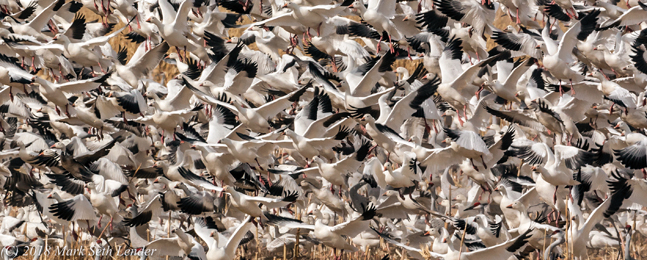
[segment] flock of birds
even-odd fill
[[[647,203],[647,96],[646,18],[647,4],[634,0],[619,4],[616,0],[419,0],[375,0],[363,1],[299,0],[0,0],[0,131],[0,178],[2,202],[0,233],[3,259],[52,256],[48,248],[85,247],[112,253],[93,257],[107,259],[130,251],[142,259],[171,257],[211,260],[286,254],[287,248],[306,258],[330,254],[336,257],[374,259],[385,241],[393,258],[458,260],[525,259],[583,259],[612,247],[627,260],[642,256],[631,242],[636,233],[647,235],[644,207]],[[180,73],[169,80],[152,72],[162,62],[174,65]],[[136,50],[109,44],[108,40],[119,35],[134,43]],[[394,66],[397,60],[416,65],[414,70]],[[495,28],[493,22],[509,19],[511,26]],[[90,22],[82,13],[94,12],[101,18]],[[245,29],[240,37],[230,37],[231,29]],[[497,43],[488,51],[486,41]]]

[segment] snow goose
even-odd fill
[[[388,35],[391,52],[395,52],[392,42],[392,39],[398,40],[403,39],[404,36],[396,26],[392,20],[394,18],[396,9],[396,1],[388,0],[381,1],[377,0],[369,1],[368,6],[362,16],[365,21],[376,29],[380,35],[377,51],[380,52],[380,43],[383,39],[384,32]]]
[[[163,196],[161,193],[152,197],[148,202],[143,205],[144,206],[142,210],[137,213],[136,217],[135,215],[130,218],[124,218],[124,224],[131,227],[143,225],[147,223],[153,219],[158,219],[161,213],[162,203],[161,199]]]
[[[46,42],[52,39],[48,36],[44,35],[41,31],[60,8],[65,4],[65,0],[56,0],[58,1],[53,1],[46,7],[39,11],[38,15],[33,19],[29,22],[24,24],[19,24],[17,20],[11,16],[7,16],[2,20],[10,23],[12,28],[14,32],[19,34],[28,35],[35,37],[40,41]]]
[[[276,204],[280,205],[283,200],[288,200],[290,196],[283,198],[254,197],[246,195],[237,191],[231,186],[225,186],[223,190],[226,193],[230,195],[231,197],[232,206],[254,218],[259,218],[263,222],[268,220],[266,216],[263,212],[260,207],[257,203],[262,203],[269,208]]]
[[[94,105],[91,107],[86,107],[85,103],[84,103],[82,98],[78,98],[73,104],[75,116],[68,118],[61,119],[60,121],[65,122],[69,124],[76,125],[82,125],[86,124],[98,130],[100,136],[103,136],[103,130],[106,130],[110,132],[114,132],[114,127],[111,125],[106,123],[97,116],[97,109]]]
[[[242,14],[220,12],[216,5],[209,5],[209,12],[204,13],[202,22],[193,24],[193,33],[199,36],[205,36],[204,32],[209,32],[213,33],[222,37],[229,37],[228,28],[233,28],[237,27],[236,23]]]
[[[600,90],[608,100],[610,100],[614,103],[625,108],[625,110],[632,108],[636,108],[636,102],[634,98],[630,92],[616,83],[607,79],[602,73],[598,71],[594,71],[593,76],[599,79],[600,83],[598,86],[598,90]],[[612,106],[610,113],[612,113]]]
[[[462,108],[463,117],[467,120],[466,114],[467,110],[467,98],[461,93],[465,88],[471,86],[474,79],[481,68],[492,61],[500,57],[497,55],[485,59],[463,71],[460,65],[459,59],[463,56],[460,47],[462,41],[459,39],[451,39],[445,48],[439,60],[442,73],[442,82],[438,87],[437,91],[440,96],[458,111]],[[458,114],[458,120],[463,125],[463,121]]]
[[[529,232],[528,242],[531,246],[535,247],[543,245],[545,239],[549,239],[553,232],[560,229],[554,226],[545,224],[538,223],[532,220],[527,214],[527,206],[524,205],[522,201],[518,200],[509,205],[505,206],[507,208],[516,210],[518,213],[519,221],[520,225],[516,228],[509,231],[511,232],[524,233]]]
[[[535,102],[530,103],[531,111],[523,110],[521,111],[504,111],[496,110],[486,106],[487,112],[512,123],[516,123],[521,126],[525,126],[535,130],[543,132],[547,130],[559,136],[556,140],[561,140],[561,136],[564,131],[564,126],[563,121],[557,112],[556,112],[548,105],[546,100],[539,99]]]
[[[338,72],[337,61],[334,56],[339,55],[348,56],[349,59],[353,59],[353,61],[358,62],[370,57],[369,53],[358,43],[350,39],[340,36],[328,35],[330,36],[321,37],[317,36],[312,38],[305,52],[318,59],[325,58],[329,58],[331,61],[333,72]]]
[[[71,126],[63,122],[59,122],[59,120],[65,118],[57,113],[56,114],[56,110],[48,106],[43,106],[35,111],[39,113],[43,113],[42,117],[37,115],[33,117],[34,121],[40,122],[49,121],[49,127],[59,133],[61,138],[64,136],[67,137],[72,137],[78,134],[81,135],[83,131],[82,128],[79,130],[80,127]]]
[[[97,37],[81,42],[73,42],[64,34],[58,34],[54,36],[53,40],[58,40],[62,41],[62,44],[54,44],[56,43],[38,46],[21,46],[19,47],[32,50],[43,49],[55,49],[63,52],[69,60],[90,68],[98,64],[104,74],[105,72],[101,63],[102,62],[101,57],[98,53],[94,51],[94,47],[98,46],[101,44],[105,44],[108,40],[117,35],[127,27],[123,27],[108,35]],[[14,47],[18,49],[18,46]]]
[[[138,81],[146,75],[156,67],[169,49],[169,45],[166,41],[152,48],[143,54],[144,50],[141,45],[126,64],[127,50],[120,48],[119,53],[109,56],[115,65],[116,74],[132,86],[136,87],[138,85]]]
[[[109,73],[102,76],[89,79],[73,81],[65,83],[53,83],[39,77],[36,77],[35,81],[39,84],[39,92],[57,106],[57,112],[59,112],[59,107],[61,108],[65,107],[66,111],[65,110],[66,115],[70,116],[69,109],[69,101],[64,93],[73,94],[77,94],[95,89],[105,82],[108,77],[110,77],[111,73]]]
[[[319,88],[315,88],[314,95],[313,99],[309,103],[303,107],[299,113],[295,116],[294,133],[301,135],[304,135],[308,129],[315,121],[319,119],[326,118],[333,114],[332,106],[330,98],[328,94],[319,90]]]
[[[471,25],[474,30],[474,34],[480,37],[484,33],[492,35],[492,28],[495,27],[491,24],[497,8],[493,2],[481,3],[474,1],[458,1],[436,0],[435,5],[441,13],[457,21]]]
[[[119,212],[118,206],[114,199],[112,198],[115,194],[104,187],[105,190],[99,191],[97,189],[97,185],[93,182],[89,182],[86,186],[90,195],[90,202],[92,203],[92,207],[96,208],[100,216],[98,223],[100,228],[102,216],[106,215],[110,216],[110,220],[109,224],[112,231],[113,226],[113,222],[116,217],[116,220],[119,224],[123,219]],[[109,198],[106,193],[106,192],[113,194]],[[100,178],[101,181],[104,178]]]
[[[572,200],[568,199],[569,210],[573,215],[572,219],[577,223],[573,223],[569,226],[570,230],[567,231],[569,235],[568,238],[568,243],[574,244],[573,253],[575,256],[582,257],[587,253],[586,245],[590,238],[589,234],[596,224],[598,224],[605,216],[605,212],[612,201],[611,197],[594,209],[585,221],[581,215],[581,211],[573,206]]]
[[[314,236],[325,245],[334,248],[335,259],[341,259],[341,257],[337,258],[336,253],[337,249],[353,252],[357,251],[357,248],[346,242],[343,236],[354,237],[363,231],[368,230],[368,220],[371,220],[374,216],[376,212],[374,206],[367,206],[363,214],[357,216],[352,219],[334,226],[329,226],[324,224],[321,218],[317,218],[314,225],[308,225],[299,220],[281,217],[269,214],[265,214],[269,224],[286,227],[291,229],[298,228],[312,230],[314,231]]]
[[[176,14],[169,2],[162,4],[160,4],[164,20],[163,22],[153,15],[145,21],[156,25],[160,33],[160,36],[171,46],[176,47],[177,52],[180,53],[179,48],[183,47],[185,52],[184,57],[185,58],[189,57],[186,51],[187,46],[192,46],[187,37],[188,29],[187,21],[189,12],[194,1],[193,0],[189,0],[182,2]],[[163,0],[158,2],[163,3]]]
[[[604,213],[604,217],[610,217],[622,208],[626,208],[632,204],[630,203],[636,203],[642,205],[647,204],[645,199],[640,196],[646,195],[646,186],[645,181],[632,178],[630,179],[625,176],[625,174],[617,170],[612,172],[608,182],[611,193],[610,199],[612,201]]]
[[[107,97],[101,95],[97,97],[96,105],[100,111],[102,118],[111,118],[117,114],[116,112],[121,112],[124,122],[127,122],[127,116],[133,118],[137,115],[142,116],[148,109],[146,102],[142,94],[137,89],[133,89],[128,92],[107,91]],[[106,107],[110,105],[110,108]]]
[[[288,107],[290,103],[296,102],[307,89],[310,85],[304,86],[282,97],[266,103],[259,107],[255,108],[244,107],[244,104],[240,104],[236,102],[232,105],[216,99],[194,87],[189,84],[186,85],[202,100],[213,105],[221,105],[236,113],[242,123],[254,131],[260,133],[265,133],[271,130],[272,128],[266,119],[271,118]]]
[[[438,89],[440,81],[436,76],[435,78],[423,82],[417,81],[413,82],[410,86],[412,90],[408,92],[406,96],[402,97],[392,108],[385,107],[385,102],[378,102],[380,106],[380,117],[376,120],[376,124],[380,124],[390,128],[399,130],[404,122],[414,113],[419,110],[424,110],[425,103]],[[389,96],[383,95],[379,101],[383,101]],[[425,126],[427,123],[425,119]]]
[[[384,182],[388,185],[392,187],[397,189],[402,188],[407,188],[416,185],[416,183],[420,181],[420,176],[416,173],[420,173],[418,163],[414,153],[408,152],[409,153],[404,153],[404,157],[403,161],[407,163],[399,168],[394,170],[390,169],[392,165],[388,161],[384,166],[383,172],[384,176]],[[411,192],[409,195],[411,196]]]
[[[535,165],[538,170],[547,181],[552,183],[557,186],[560,185],[568,185],[579,184],[572,179],[572,175],[563,173],[572,172],[568,170],[573,170],[592,163],[595,158],[594,154],[572,146],[555,145],[555,152],[552,152],[550,148],[544,143],[535,143],[527,146],[517,146],[513,144],[510,150],[510,154],[524,159],[528,164]]]
[[[0,69],[0,83],[8,86],[2,89],[2,93],[3,103],[10,99],[13,100],[14,95],[12,91],[14,87],[22,87],[26,84],[33,83],[37,76],[31,74],[21,68],[16,59],[0,54],[0,65],[3,65]]]
[[[507,78],[503,79],[503,78],[492,80],[492,83],[486,83],[490,90],[498,96],[510,102],[510,105],[518,100],[516,93],[516,88],[517,84],[520,79],[526,72],[536,61],[534,58],[530,58],[521,64],[511,71]],[[498,72],[501,73],[501,71]]]
[[[313,200],[321,203],[330,209],[339,214],[344,214],[347,212],[344,201],[333,193],[332,188],[332,184],[320,185],[317,183],[313,184],[313,183],[307,180],[302,180],[300,184],[303,188],[306,193],[311,193],[315,196],[312,196]],[[316,169],[314,168],[308,168],[311,169]],[[325,186],[329,185],[330,187]]]
[[[235,180],[229,171],[230,166],[225,162],[227,162],[235,159],[227,157],[233,157],[234,156],[221,153],[212,152],[207,146],[199,145],[192,145],[192,149],[196,149],[200,151],[202,157],[202,161],[205,162],[205,165],[209,173],[224,184],[231,185],[235,182]]]
[[[276,62],[280,62],[280,55],[278,51],[285,47],[288,43],[285,39],[271,32],[266,31],[260,27],[254,26],[249,28],[240,36],[240,40],[244,42],[248,45],[255,42],[260,51],[268,55]]]
[[[280,14],[273,17],[250,25],[251,26],[261,25],[270,26],[285,26],[285,27],[297,25],[307,26],[306,34],[311,38],[310,28],[315,28],[318,36],[320,36],[320,29],[322,24],[325,23],[328,18],[336,16],[345,10],[352,2],[350,1],[346,1],[340,4],[328,5],[307,6],[303,6],[296,3],[286,1],[283,7],[285,8],[289,8],[291,11]]]
[[[481,137],[476,133],[477,129],[474,128],[470,121],[467,124],[463,125],[462,129],[451,129],[445,128],[444,131],[447,137],[451,138],[452,142],[451,147],[456,147],[456,152],[462,156],[469,158],[472,162],[473,167],[474,165],[474,160],[480,159],[486,170],[488,167],[485,162],[485,158],[490,157],[490,152],[487,146]]]
[[[600,29],[605,30],[613,27],[617,27],[633,25],[638,24],[643,20],[640,18],[647,14],[647,5],[638,0],[638,5],[630,8],[624,12],[620,16],[615,19],[610,19],[604,23],[600,24]]]
[[[161,110],[166,111],[173,111],[185,109],[190,107],[192,103],[190,101],[193,94],[189,87],[185,86],[186,82],[184,78],[170,80],[167,84],[168,88],[169,88],[169,92],[163,100],[155,93],[149,88],[145,93],[146,98],[153,99],[155,103]]]
[[[525,246],[528,241],[530,234],[533,230],[529,229],[527,233],[523,233],[517,237],[491,247],[483,248],[467,252],[463,252],[462,250],[455,250],[451,244],[453,243],[449,243],[448,251],[444,254],[433,252],[426,250],[424,251],[418,248],[411,247],[396,241],[388,235],[381,233],[374,229],[373,230],[377,233],[387,242],[417,253],[422,256],[424,255],[439,259],[454,260],[485,259],[500,259],[500,257],[504,257],[513,256],[518,251]]]
[[[404,213],[413,214],[430,214],[438,217],[442,217],[442,216],[430,210],[428,206],[428,200],[424,200],[424,197],[420,196],[413,199],[411,192],[408,196],[404,196],[401,192],[397,192],[394,190],[387,190],[383,195],[387,197],[386,201],[379,205],[380,208],[378,212],[382,214],[387,214],[394,217],[393,213],[386,213],[387,210],[391,211],[392,210],[404,211]],[[392,198],[396,198],[396,200],[392,202]]]
[[[184,232],[181,228],[170,230],[175,236],[167,238],[159,238],[146,244],[144,248],[151,250],[153,256],[161,257],[164,256],[188,256],[190,253],[195,241],[190,235]]]
[[[49,209],[53,215],[63,220],[69,221],[88,220],[95,220],[96,218],[93,205],[91,203],[84,194],[80,194],[75,196],[71,199],[49,205]]]
[[[382,148],[387,151],[387,158],[390,157],[390,153],[393,151],[397,152],[396,147],[397,143],[408,143],[398,132],[393,129],[381,124],[377,123],[371,114],[367,114],[362,117],[361,121],[366,123],[365,128],[365,132]]]
[[[234,95],[240,96],[247,92],[249,88],[253,82],[258,72],[258,64],[252,60],[244,59],[237,60],[230,66],[225,75],[224,78],[223,90],[228,92]]]
[[[314,139],[305,137],[297,134],[293,131],[287,128],[284,133],[291,139],[294,144],[294,148],[302,155],[308,160],[313,158],[330,149],[340,144],[350,133],[350,129],[340,127],[339,131],[335,137],[331,138],[318,138]]]
[[[541,48],[542,44],[541,39],[536,39],[540,36],[528,33],[503,32],[499,31],[494,31],[492,37],[496,43],[509,50],[514,51],[520,52],[524,54],[528,55],[536,59],[539,59],[543,57],[543,52]],[[520,28],[525,29],[525,26]]]
[[[27,149],[35,142],[32,142],[26,145],[23,141],[18,140],[16,143],[19,149],[18,155],[20,160],[34,166],[38,166],[49,167],[55,166],[59,164],[60,158],[58,154],[51,150],[42,150],[37,153],[30,149]]]
[[[542,61],[545,68],[560,81],[568,79],[570,83],[583,81],[584,76],[571,69],[569,64],[573,62],[571,55],[572,50],[576,45],[579,40],[585,40],[595,28],[597,24],[597,17],[601,11],[594,10],[579,21],[572,25],[562,38],[557,49],[553,52],[549,50],[551,52],[544,57]]]
[[[348,84],[349,92],[352,96],[362,97],[370,95],[371,91],[384,73],[391,70],[391,66],[396,60],[394,52],[387,52],[386,54],[376,57],[356,68],[352,66],[347,69],[349,72],[346,76],[346,80]]]
[[[348,156],[333,163],[327,163],[322,159],[318,157],[313,157],[313,163],[316,163],[319,170],[319,174],[330,183],[342,187],[349,187],[345,177],[348,173],[355,172],[359,168],[370,151],[371,143],[368,139],[363,139],[361,145],[361,146],[355,153]]]
[[[178,126],[203,108],[203,104],[198,104],[192,108],[183,109],[169,112],[161,110],[159,107],[155,106],[155,112],[153,115],[149,115],[135,119],[134,121],[155,126],[161,128],[163,137],[165,134],[172,133],[173,140],[175,137],[175,132]]]
[[[196,229],[196,233],[207,243],[208,247],[206,254],[207,259],[212,260],[234,260],[236,253],[236,249],[249,232],[254,227],[249,222],[252,216],[248,216],[234,229],[229,238],[223,236],[215,230],[211,231],[208,229],[201,227]],[[205,233],[209,231],[209,235]]]
[[[267,166],[271,164],[273,160],[270,153],[274,148],[277,145],[289,148],[293,146],[292,142],[288,140],[274,141],[263,140],[255,139],[250,137],[248,140],[234,140],[227,138],[220,139],[220,141],[232,156],[242,162],[247,163],[250,165],[255,165],[263,169],[267,169]]]
[[[176,187],[182,189],[187,196],[180,198],[177,202],[177,206],[182,212],[193,215],[213,216],[215,214],[216,204],[216,199],[213,192],[205,190],[203,191],[199,191],[194,187],[185,185],[185,184],[181,182],[176,185]],[[173,197],[173,194],[169,194],[169,198],[163,198],[167,200]],[[173,204],[162,203],[169,205],[173,206]],[[164,195],[168,194],[168,190]],[[163,178],[157,178],[160,180]]]

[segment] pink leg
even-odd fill
[[[466,105],[464,105],[463,116],[467,122],[467,120],[468,120],[466,116]],[[461,125],[462,127],[462,124]]]

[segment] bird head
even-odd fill
[[[392,164],[390,162],[386,162],[383,167],[383,171],[387,171],[387,170],[391,169]]]

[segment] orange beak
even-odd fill
[[[506,206],[506,208],[513,208],[513,204],[509,204],[511,205]]]

